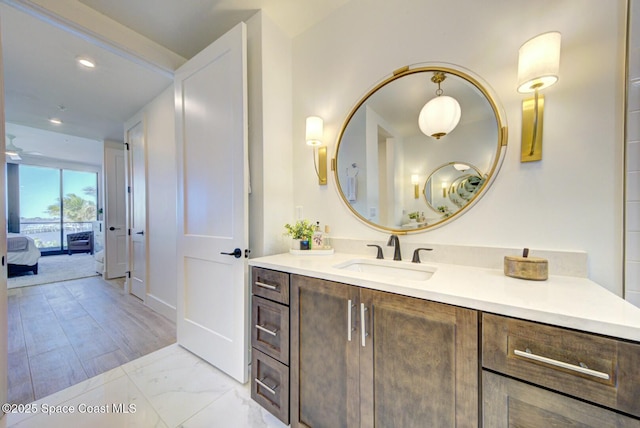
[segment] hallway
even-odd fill
[[[106,281],[99,277],[92,277],[83,279],[8,290],[8,401],[15,404],[32,402],[59,391],[174,343],[176,339],[175,324],[143,305],[140,300],[123,292],[123,280]]]

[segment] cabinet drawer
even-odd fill
[[[254,348],[252,351],[251,398],[274,415],[287,425],[289,422],[289,367],[264,354]]]
[[[252,346],[255,348],[287,365],[289,364],[289,307],[271,301],[254,295],[252,305]]]
[[[499,375],[483,370],[483,426],[494,428],[523,427],[536,428],[559,427],[608,428],[632,427],[640,428],[640,420],[635,419],[594,405]]]
[[[640,367],[640,345],[613,339],[556,327],[489,314],[483,314],[482,335],[482,367],[543,386],[555,390],[640,417]]]
[[[288,305],[289,305],[289,273],[254,267],[252,269],[252,294],[259,296]]]

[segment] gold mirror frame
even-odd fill
[[[486,192],[495,179],[505,157],[507,142],[507,129],[504,113],[496,98],[489,90],[489,86],[471,72],[461,67],[450,64],[434,63],[427,63],[403,67],[393,72],[391,76],[385,78],[370,90],[356,103],[347,116],[338,135],[334,157],[331,164],[336,188],[343,202],[347,206],[354,216],[365,224],[375,229],[398,234],[403,234],[421,232],[439,227],[457,218],[468,211]],[[411,229],[392,227],[372,222],[352,207],[341,186],[338,158],[345,130],[356,113],[376,92],[390,83],[407,76],[419,73],[432,73],[440,72],[461,78],[477,89],[487,100],[493,112],[497,128],[497,140],[495,146],[495,153],[492,164],[486,174],[487,178],[482,186],[466,205],[454,213],[435,222]]]

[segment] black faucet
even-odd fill
[[[401,252],[399,240],[398,236],[394,234],[392,234],[389,238],[387,245],[388,246],[394,246],[394,260],[398,261],[402,260],[401,256]]]
[[[376,259],[384,259],[383,252],[382,253],[382,248],[378,245],[371,244],[367,244],[367,246],[372,247],[376,247],[377,249],[377,254]]]
[[[421,263],[419,256],[419,251],[421,250],[428,251],[432,251],[432,249],[430,248],[418,248],[414,250],[412,261],[414,263]]]

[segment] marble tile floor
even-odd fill
[[[0,421],[0,428],[15,427],[74,427],[107,428],[118,427],[163,428],[230,427],[234,428],[251,427],[281,428],[285,425],[250,399],[249,383],[242,385],[178,345],[174,344],[142,357],[27,405],[27,409],[34,410],[37,414],[11,413]]]

